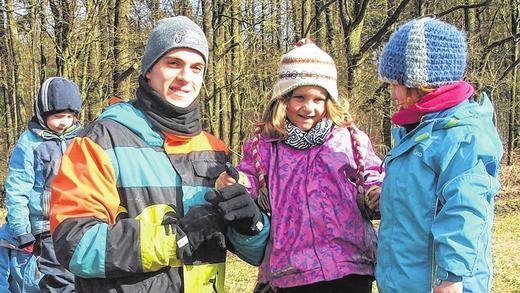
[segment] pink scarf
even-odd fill
[[[404,125],[416,123],[420,121],[421,117],[425,114],[443,110],[454,106],[458,104],[472,96],[474,92],[473,86],[465,81],[460,81],[456,83],[440,87],[434,91],[425,95],[420,101],[405,109],[401,107],[392,117],[392,123],[399,125]]]

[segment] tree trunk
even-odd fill
[[[309,0],[302,0],[301,3],[301,25],[300,29],[302,38],[307,38],[310,36],[308,35],[303,35],[307,30],[307,28],[310,24],[310,17],[311,11],[310,4],[311,4]]]
[[[115,4],[113,10],[113,24],[112,47],[113,57],[112,76],[112,80],[113,88],[112,93],[118,95],[129,92],[128,83],[126,88],[123,88],[124,79],[120,77],[129,67],[131,62],[129,59],[128,37],[129,33],[127,19],[130,7],[130,2],[126,0],[115,0]]]
[[[508,134],[507,151],[507,165],[511,165],[514,163],[513,158],[515,144],[518,138],[517,133],[518,123],[516,110],[518,106],[517,90],[518,76],[518,66],[515,66],[512,71],[511,78],[510,93],[509,116]],[[519,33],[520,19],[520,8],[516,0],[510,0],[511,16],[511,31],[512,35],[516,35]],[[513,49],[511,53],[511,63],[515,62],[520,56],[520,42],[513,40],[512,43]]]
[[[331,52],[334,45],[334,40],[335,32],[334,34],[333,15],[332,10],[330,5],[328,5],[325,9],[326,30],[327,48]]]
[[[22,99],[19,96],[19,91],[22,92],[20,86],[19,78],[20,58],[20,43],[19,41],[17,24],[15,19],[14,4],[12,0],[7,0],[5,1],[7,12],[6,11],[7,19],[8,57],[8,71],[9,80],[8,82],[9,108],[11,112],[11,124],[13,128],[13,136],[17,136],[25,124],[23,122],[25,118],[22,114],[22,110],[25,106]]]
[[[242,71],[241,66],[243,63],[240,57],[242,48],[241,43],[240,29],[238,20],[240,16],[240,0],[231,0],[231,11],[232,19],[230,23],[231,41],[231,52],[230,56],[231,60],[231,68],[229,68],[231,80],[230,83],[230,98],[231,102],[230,113],[232,113],[230,120],[231,134],[229,147],[237,153],[240,143],[241,131],[242,110],[240,96],[240,88],[237,82]],[[238,162],[238,158],[234,158],[234,162]]]
[[[316,0],[314,3],[314,15],[315,19],[314,23],[315,27],[315,32],[316,44],[320,47],[326,50],[326,41],[325,39],[326,31],[323,24],[323,18],[322,9],[324,4],[322,0]]]
[[[214,125],[210,122],[214,115],[213,107],[210,106],[210,98],[213,97],[214,92],[207,92],[214,88],[214,79],[215,75],[213,67],[213,58],[214,54],[213,41],[213,31],[211,22],[212,18],[212,2],[208,0],[209,1],[201,1],[202,5],[202,28],[206,36],[208,44],[210,47],[209,49],[208,60],[206,60],[206,81],[199,95],[200,99],[202,118],[203,116],[202,122],[203,128],[208,130],[213,133],[215,132]]]
[[[55,36],[56,62],[57,75],[69,78],[73,75],[73,70],[69,65],[74,64],[74,60],[69,60],[70,54],[69,50],[70,34],[73,26],[76,1],[49,0],[49,3],[54,20],[54,26],[53,28]]]

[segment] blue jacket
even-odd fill
[[[441,111],[425,115],[418,126],[408,134],[403,127],[394,130],[395,147],[389,152],[385,160],[387,174],[383,184],[380,205],[382,215],[377,256],[376,278],[380,293],[397,292],[431,292],[432,286],[446,280],[463,282],[464,292],[490,292],[492,278],[491,231],[493,220],[494,195],[499,191],[498,170],[503,151],[501,142],[493,122],[493,106],[486,96],[480,103],[468,99],[457,106]]]
[[[7,219],[15,236],[23,244],[27,242],[23,236],[31,234],[36,235],[49,230],[49,217],[50,187],[53,179],[57,173],[62,156],[71,140],[80,127],[75,130],[72,135],[59,137],[49,138],[39,134],[37,124],[33,122],[29,124],[29,129],[22,134],[15,146],[10,157],[7,177],[5,186],[6,192]]]
[[[38,284],[43,274],[39,273],[36,266],[36,258],[34,255],[26,253],[17,249],[18,243],[14,238],[8,224],[5,224],[0,227],[0,292],[21,293],[33,293],[40,292],[39,289]]]

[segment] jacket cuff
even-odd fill
[[[15,237],[18,241],[19,243],[18,248],[24,248],[34,243],[35,242],[35,238],[32,234],[28,233],[27,234],[23,234]]]
[[[462,276],[458,276],[452,273],[447,271],[441,267],[437,267],[436,273],[436,277],[434,283],[437,287],[438,286],[444,281],[455,282],[462,282],[463,278]]]

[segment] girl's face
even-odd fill
[[[417,91],[418,90],[408,88],[402,85],[398,85],[392,84],[392,86],[391,95],[392,99],[396,100],[399,106],[403,108],[407,108],[418,102],[420,99],[419,95]]]
[[[322,119],[326,113],[325,103],[327,99],[327,93],[325,89],[317,86],[302,86],[293,91],[287,103],[286,114],[288,119],[299,128],[304,131],[308,131]]]
[[[53,114],[47,117],[46,120],[47,127],[53,131],[59,134],[63,133],[66,129],[72,125],[74,121],[74,115],[73,113],[68,111],[63,111],[65,112],[61,112]]]

